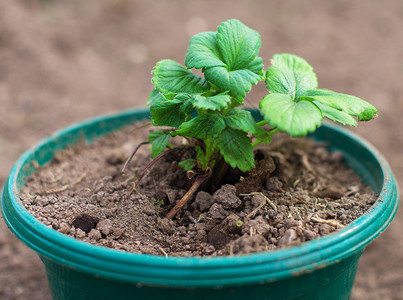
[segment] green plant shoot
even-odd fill
[[[254,146],[261,143],[270,144],[272,135],[277,131],[284,132],[294,137],[303,136],[319,127],[325,117],[331,120],[345,125],[356,126],[358,121],[370,121],[377,113],[376,107],[359,98],[323,89],[318,89],[317,77],[312,68],[305,60],[295,55],[285,53],[273,55],[270,67],[264,72],[263,60],[259,55],[261,40],[259,33],[237,20],[233,19],[221,23],[215,32],[204,32],[191,37],[185,59],[185,66],[169,59],[160,60],[154,68],[152,81],[155,86],[148,101],[151,106],[151,119],[154,126],[168,127],[172,129],[150,132],[149,141],[152,145],[152,154],[153,158],[163,152],[172,136],[182,136],[189,140],[196,153],[196,158],[180,162],[180,166],[188,171],[193,169],[199,174],[207,174],[215,176],[215,166],[226,164],[245,172],[254,168]],[[250,112],[240,108],[247,93],[260,81],[264,81],[269,93],[260,102],[260,112],[264,120],[256,123]],[[194,74],[191,69],[201,69],[203,77]],[[272,130],[266,130],[262,127],[269,124]]]

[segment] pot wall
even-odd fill
[[[270,283],[265,282],[245,285],[241,284],[229,287],[199,288],[174,288],[167,286],[160,286],[134,285],[129,283],[102,278],[66,267],[61,271],[61,266],[48,259],[41,257],[44,264],[54,299],[73,299],[77,300],[100,299],[157,299],[161,300],[170,299],[190,299],[194,300],[217,299],[285,299],[316,300],[349,299],[358,265],[358,261],[363,251],[360,251],[350,257],[340,262],[325,268],[320,267],[312,272],[304,274],[300,274],[278,281]]]

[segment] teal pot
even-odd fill
[[[354,134],[333,125],[324,124],[312,136],[317,140],[329,143],[331,150],[342,151],[346,161],[379,195],[377,201],[366,214],[337,232],[292,248],[235,257],[194,258],[162,257],[122,252],[81,242],[49,228],[34,218],[23,206],[18,195],[27,177],[36,170],[33,166],[47,164],[57,151],[84,139],[90,142],[98,137],[149,117],[149,109],[138,109],[110,116],[99,117],[67,128],[45,139],[19,159],[12,170],[3,189],[1,206],[5,222],[13,233],[29,247],[37,252],[44,264],[54,299],[215,299],[348,299],[353,285],[359,259],[365,247],[384,231],[393,219],[398,207],[398,189],[392,171],[382,155],[371,145]],[[259,113],[253,111],[257,118]]]

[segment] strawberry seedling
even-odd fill
[[[323,89],[318,89],[317,77],[312,68],[304,59],[292,54],[277,54],[273,56],[270,67],[264,72],[263,60],[259,55],[261,39],[258,33],[237,20],[229,20],[219,25],[216,32],[204,32],[191,37],[185,59],[185,66],[169,59],[160,60],[154,68],[152,81],[155,86],[148,101],[150,107],[152,124],[163,129],[150,132],[149,141],[152,145],[152,157],[155,158],[165,151],[171,137],[180,136],[185,137],[196,154],[195,158],[180,161],[179,166],[197,176],[191,188],[166,217],[172,218],[181,207],[207,178],[214,177],[217,182],[229,166],[245,172],[252,170],[255,165],[253,147],[261,143],[270,144],[272,135],[278,131],[286,133],[293,137],[303,136],[319,127],[325,117],[344,125],[356,126],[358,121],[370,121],[377,113],[376,107],[359,98]],[[261,101],[259,106],[263,121],[256,122],[249,111],[239,108],[243,104],[246,94],[251,91],[252,86],[264,80],[269,93]],[[203,77],[194,74],[191,69],[201,69]],[[263,126],[269,124],[271,129],[266,131]]]

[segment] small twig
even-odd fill
[[[329,220],[327,220],[323,219],[316,215],[315,215],[311,217],[311,221],[312,220],[316,222],[327,224],[334,226],[337,228],[341,228],[345,227],[338,221],[333,219]]]
[[[71,186],[75,185],[79,183],[85,178],[87,174],[85,173],[83,173],[78,179],[73,182],[69,184],[67,184],[61,187],[56,189],[52,189],[44,192],[45,195],[47,195],[61,192],[66,190],[67,189]]]
[[[159,250],[166,256],[164,257],[168,257],[168,255],[164,250],[164,249],[160,247]]]
[[[250,213],[245,217],[244,222],[247,223],[251,218],[255,217],[256,214],[262,209],[266,202],[264,198],[260,205],[256,208]]]
[[[244,218],[244,223],[246,223],[252,218],[263,208],[266,203],[267,202],[276,212],[277,210],[277,208],[275,204],[261,192],[253,192],[249,194],[240,194],[240,196],[241,196],[259,195],[263,197],[263,199],[259,206],[257,207],[250,213]]]
[[[190,188],[182,198],[182,199],[177,202],[176,204],[167,215],[166,218],[171,219],[176,215],[176,214],[190,198],[207,178],[209,176],[201,176],[199,175],[194,182]]]
[[[256,228],[250,227],[250,235],[251,237],[255,235],[256,235],[257,231]]]
[[[293,182],[293,186],[295,189],[300,182],[301,182],[301,178],[297,178],[297,180],[295,180],[294,184]]]
[[[315,182],[314,185],[313,193],[314,193],[318,192],[321,187],[321,184],[319,182]]]
[[[186,173],[188,179],[191,180],[189,179],[195,178],[193,177],[197,175],[197,174],[196,172],[192,170],[188,170]]]
[[[309,162],[308,157],[304,152],[300,150],[296,150],[295,152],[299,155],[301,156],[301,162],[302,164],[309,172],[313,172],[313,170],[310,163]]]
[[[63,174],[61,174],[57,177],[53,176],[55,175],[53,173],[52,176],[53,178],[51,179],[49,183],[54,184],[52,183],[61,182],[59,181],[63,178]]]
[[[134,156],[141,146],[146,145],[144,144],[149,144],[148,140],[147,142],[143,142],[138,145],[131,154],[125,163],[121,171],[121,174],[124,175],[127,167],[130,162]]]
[[[232,244],[230,244],[229,249],[229,255],[232,256],[234,255],[234,245]]]
[[[149,132],[160,131],[175,131],[179,129],[180,128],[175,127],[165,126],[155,126],[149,130],[151,131]]]
[[[248,196],[259,195],[263,196],[270,206],[276,211],[277,211],[277,206],[267,197],[261,192],[251,192],[253,193],[245,194],[240,194],[240,196]]]
[[[138,195],[142,195],[136,188],[136,187],[135,183],[132,183],[132,186],[129,191],[128,190],[125,196],[125,199],[129,199],[128,198],[132,193],[134,190]]]
[[[198,224],[198,221],[192,216],[190,215],[188,216],[191,221],[196,224]]]
[[[345,196],[350,196],[359,192],[360,188],[358,185],[354,185],[354,186],[349,187],[347,193],[346,192]]]

